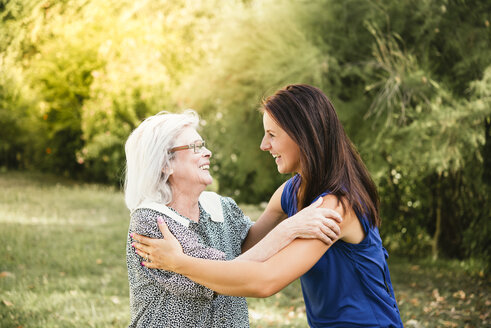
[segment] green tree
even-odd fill
[[[348,134],[358,148],[379,187],[382,204],[384,241],[393,250],[413,257],[428,253],[458,257],[471,256],[489,260],[491,254],[489,246],[491,159],[490,67],[491,63],[489,1],[469,0],[393,0],[373,1],[355,0],[275,1],[271,0],[235,1],[202,0],[196,1],[51,1],[15,0],[0,2],[0,166],[33,167],[91,180],[119,183],[124,163],[124,142],[131,131],[144,118],[162,110],[177,111],[191,106],[202,115],[202,132],[213,152],[213,168],[220,192],[246,202],[264,202],[287,176],[279,175],[269,155],[258,149],[263,132],[258,108],[263,98],[288,83],[309,83],[322,88],[333,102]]]

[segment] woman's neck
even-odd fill
[[[173,200],[167,205],[177,211],[180,214],[196,222],[200,221],[199,220],[199,207],[198,202],[201,192],[197,193],[187,192],[181,192],[177,190],[173,190]]]

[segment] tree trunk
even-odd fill
[[[441,183],[441,173],[439,173],[437,178],[436,195],[436,207],[435,211],[436,217],[436,223],[435,230],[432,242],[432,257],[434,261],[438,259],[439,253],[438,246],[441,232],[442,210],[442,206]]]

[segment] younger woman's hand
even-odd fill
[[[293,216],[283,221],[283,222],[289,226],[295,238],[318,239],[329,245],[333,244],[340,236],[340,230],[339,225],[342,221],[341,215],[337,212],[331,209],[319,207],[323,203],[322,197],[309,206],[303,209]]]
[[[171,271],[175,271],[180,259],[184,254],[181,246],[179,242],[169,230],[166,224],[160,216],[157,221],[158,221],[159,228],[163,235],[163,239],[153,239],[134,233],[130,236],[136,241],[131,244],[135,249],[136,253],[145,259],[141,264],[146,267]]]

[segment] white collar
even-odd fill
[[[219,195],[213,192],[203,191],[199,198],[199,202],[203,208],[210,216],[212,221],[219,222],[224,222],[223,212]],[[146,208],[154,210],[163,214],[171,218],[175,221],[189,228],[190,220],[183,217],[178,214],[165,205],[164,204],[150,201],[145,201],[136,208],[134,210],[141,208]]]

